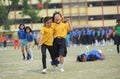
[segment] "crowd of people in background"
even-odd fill
[[[93,45],[97,46],[100,45],[104,46],[106,45],[106,41],[108,41],[110,46],[111,44],[112,46],[114,38],[114,34],[112,33],[114,33],[114,29],[111,27],[105,28],[99,27],[101,28],[89,28],[85,27],[87,28],[77,28],[72,30],[74,31],[69,32],[67,35],[66,39],[66,43],[68,47],[71,46],[87,45]],[[12,33],[14,34],[8,36],[2,35],[6,38],[4,40],[3,38],[1,35],[0,39],[0,44],[1,46],[6,48],[6,46],[10,44],[11,42],[14,46],[14,49],[18,48],[18,49],[20,48],[20,44],[16,33]],[[34,38],[35,44],[36,46],[37,44],[37,39],[39,35],[39,34],[38,32],[34,32],[33,34],[35,39]],[[8,42],[9,44],[7,44]],[[3,42],[4,41],[4,44]]]
[[[66,39],[66,43],[69,48],[69,46],[73,46],[88,45],[93,45],[97,46],[100,45],[105,46],[107,41],[108,41],[110,46],[111,45],[115,42],[113,42],[114,38],[114,34],[112,33],[114,33],[114,29],[112,27],[104,28],[100,27],[102,28],[89,28],[85,27],[87,28],[81,28],[73,29],[73,31],[69,32],[67,35]],[[20,46],[19,40],[16,33],[12,33],[14,34],[8,36],[2,35],[1,34],[0,41],[0,45],[1,47],[5,47],[5,49],[7,45],[12,45],[10,44],[11,42],[13,46],[14,44],[14,49],[18,48],[19,50]],[[39,35],[39,34],[38,32],[34,32],[33,34],[35,39],[34,38],[35,44],[36,46],[37,44],[37,39]],[[4,38],[6,39],[3,39]]]
[[[5,49],[6,51],[7,47],[8,46],[14,46],[15,51],[16,49],[20,49],[20,43],[17,32],[15,32],[11,34],[1,34],[0,37],[0,47]],[[39,35],[38,32],[34,31],[33,33],[35,45],[37,45],[37,39]]]
[[[114,31],[112,27],[104,28],[100,27],[102,28],[83,28],[77,29],[79,28],[72,30],[74,31],[72,31],[67,35],[66,40],[67,46],[72,46],[87,45],[93,45],[97,46],[100,45],[105,46],[106,45],[106,41],[107,41],[111,42],[108,44],[112,45],[113,44],[114,34],[113,35]]]

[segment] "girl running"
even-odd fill
[[[53,20],[54,24],[53,22],[54,32],[54,39],[53,43],[54,49],[56,56],[56,60],[58,56],[60,60],[60,71],[63,72],[64,72],[63,64],[64,60],[64,58],[66,55],[67,51],[66,44],[66,40],[65,39],[67,35],[67,33],[71,31],[72,29],[70,21],[70,19],[65,19],[63,22],[62,16],[59,12],[55,12],[53,15]]]
[[[34,38],[32,29],[30,27],[26,27],[25,31],[26,33],[26,38],[28,43],[27,44],[27,50],[29,54],[28,53],[27,59],[29,60],[33,60],[33,54],[32,49],[34,45]]]
[[[55,60],[54,56],[53,45],[52,47],[53,43],[52,45],[53,41],[53,30],[54,32],[52,24],[52,18],[50,17],[45,17],[44,21],[44,25],[41,30],[40,32],[40,36],[38,48],[42,47],[41,48],[42,56],[42,60],[43,68],[42,73],[46,74],[45,73],[47,72],[46,61],[46,50],[47,48],[49,52],[52,60],[54,63],[54,58]]]
[[[25,49],[28,56],[27,47],[27,43],[25,31],[25,25],[24,24],[20,24],[19,26],[18,37],[20,41],[20,44],[23,57],[23,60],[25,60],[26,56],[25,58],[25,54],[24,49]]]

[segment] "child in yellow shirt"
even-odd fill
[[[49,52],[52,60],[53,62],[55,58],[54,57],[53,43],[53,32],[54,32],[52,24],[52,18],[50,17],[45,17],[44,21],[44,25],[41,30],[40,33],[39,46],[38,44],[39,49],[41,47],[42,56],[42,60],[43,68],[42,73],[46,74],[45,73],[47,72],[46,61],[46,50],[47,48]]]
[[[65,22],[63,22],[62,16],[59,12],[55,12],[53,15],[53,21],[54,35],[53,47],[54,47],[55,54],[56,60],[59,56],[60,64],[60,71],[63,72],[64,72],[63,64],[64,60],[64,56],[65,57],[67,52],[66,43],[65,38],[66,40],[67,33],[71,31],[72,29],[70,21],[70,19],[65,19]]]

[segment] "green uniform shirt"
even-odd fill
[[[120,25],[117,25],[115,26],[116,34],[120,35]]]
[[[100,36],[100,31],[99,32],[98,30],[97,35]]]

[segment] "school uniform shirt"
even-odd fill
[[[92,30],[92,36],[95,36],[95,31]]]
[[[91,61],[90,60],[91,55],[95,55],[97,58],[98,59],[102,60],[103,58],[104,57],[100,56],[98,51],[96,50],[91,50],[86,57],[87,57],[87,61]]]
[[[54,31],[54,38],[59,37],[66,38],[67,32],[71,31],[70,30],[69,24],[65,23],[61,23],[63,22],[59,23],[61,24],[53,23]]]
[[[82,35],[86,35],[86,30],[82,30]]]
[[[116,25],[115,28],[117,36],[118,35],[120,35],[120,25]]]
[[[104,29],[101,30],[101,35],[105,35],[105,33],[106,33]]]
[[[97,33],[97,36],[100,36],[100,31],[98,29]]]
[[[52,45],[53,41],[53,35],[54,29],[53,31],[53,26],[49,27],[45,26],[44,25],[41,29],[40,33],[43,34],[44,37],[43,38],[41,42],[41,44],[46,44],[44,45],[52,46],[53,44]]]
[[[24,29],[18,31],[18,35],[19,39],[26,39],[26,34]]]
[[[32,42],[34,39],[33,33],[31,36],[30,33],[26,33],[26,38],[28,42]]]
[[[75,31],[72,31],[71,34],[72,36],[76,36],[77,35]]]
[[[81,33],[83,32],[79,30],[77,33],[79,35],[83,34]]]
[[[87,30],[87,35],[91,36],[92,35],[92,31],[88,29]]]

